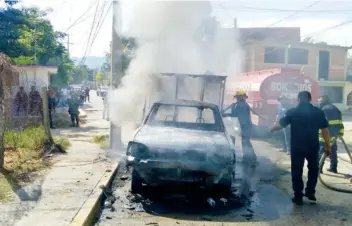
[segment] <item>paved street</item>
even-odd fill
[[[276,147],[264,141],[255,140],[253,144],[260,163],[255,169],[241,163],[241,149],[238,145],[241,142],[237,142],[237,155],[239,159],[237,166],[236,178],[242,182],[236,185],[239,190],[250,197],[250,202],[243,207],[235,206],[229,200],[229,206],[223,208],[210,210],[206,205],[200,207],[183,203],[160,201],[151,202],[147,200],[142,205],[129,193],[130,181],[125,179],[127,174],[121,169],[115,180],[116,189],[113,195],[118,198],[114,205],[115,211],[105,210],[98,225],[102,226],[125,225],[201,225],[312,225],[349,225],[352,220],[352,194],[340,193],[327,189],[318,183],[317,193],[318,203],[314,204],[306,201],[304,207],[296,207],[291,202],[291,193],[290,161],[289,156],[278,151]],[[338,178],[323,176],[326,181],[339,186],[352,188],[347,180],[343,178],[343,174],[347,174],[351,172],[352,167],[344,162],[340,161],[339,173]],[[219,200],[217,205],[224,205]]]

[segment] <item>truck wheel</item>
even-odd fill
[[[131,186],[131,193],[134,194],[141,194],[143,188],[142,183],[142,179],[139,175],[135,170],[132,171]]]

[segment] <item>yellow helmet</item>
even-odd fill
[[[247,96],[245,91],[241,90],[237,90],[239,91],[236,91],[235,96],[234,94],[235,97],[240,96]]]

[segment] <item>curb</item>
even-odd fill
[[[70,224],[70,226],[91,226],[94,221],[100,210],[100,207],[101,201],[104,196],[103,192],[102,187],[109,187],[115,174],[116,174],[119,164],[118,162],[117,164],[111,171],[107,170],[96,185],[93,191],[88,198],[84,203],[77,213],[73,218]]]

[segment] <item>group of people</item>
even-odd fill
[[[63,106],[68,106],[68,112],[70,116],[72,124],[72,127],[79,127],[79,113],[80,97],[73,92],[68,89],[67,88],[67,92],[56,92],[52,87],[48,87],[48,112],[50,128],[54,129],[53,120],[53,113],[55,113],[56,105],[60,104]],[[25,88],[21,86],[15,96],[14,101],[14,115],[19,117],[24,116],[38,116],[43,117],[43,101],[42,97],[40,93],[35,86],[31,86],[31,90],[28,95],[24,89]],[[89,88],[85,90],[85,97],[86,101],[89,101]]]
[[[337,138],[343,135],[344,128],[342,120],[342,115],[338,108],[332,104],[327,96],[321,96],[318,100],[319,106],[314,106],[310,103],[312,99],[310,91],[303,91],[298,94],[297,100],[299,105],[293,106],[284,96],[278,97],[279,103],[278,115],[275,123],[271,129],[271,132],[282,130],[284,137],[284,150],[291,155],[291,166],[292,184],[294,195],[292,202],[298,205],[303,205],[303,195],[312,201],[316,201],[315,190],[319,173],[319,160],[322,154],[330,156],[330,168],[327,170],[337,174],[337,147],[336,142]],[[252,131],[251,111],[256,114],[250,107],[246,101],[247,95],[242,91],[238,91],[235,95],[236,102],[231,105],[231,113],[223,113],[223,116],[237,117],[242,131],[242,146],[243,152],[254,152],[250,139]],[[308,181],[304,192],[304,186],[302,178],[305,159],[308,161]]]
[[[35,116],[41,116],[42,114],[42,100],[41,95],[38,90],[37,91],[35,86],[31,86],[31,90],[28,95],[23,87],[21,86],[16,94],[14,101],[14,115],[17,116],[28,116],[26,115]]]

